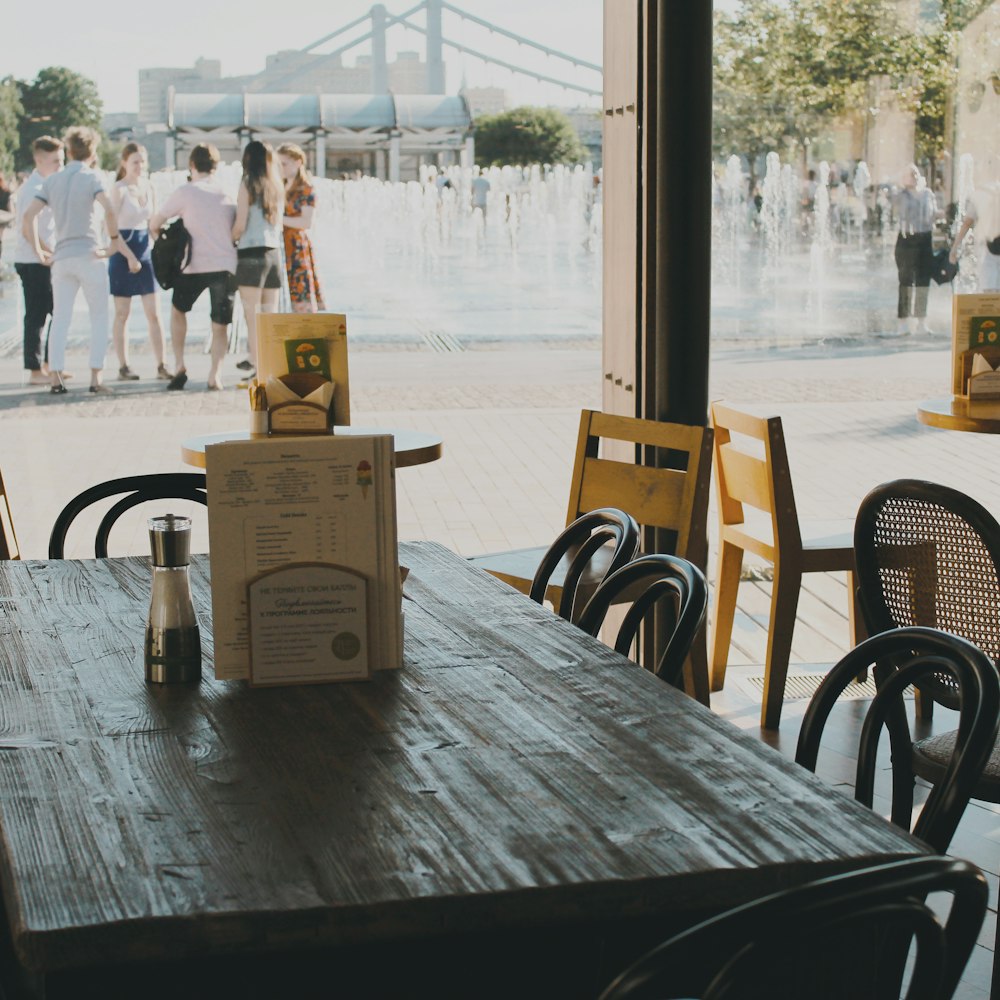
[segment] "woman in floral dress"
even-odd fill
[[[315,195],[306,166],[305,152],[298,146],[290,142],[279,146],[278,155],[285,186],[286,201],[284,219],[284,247],[290,299],[293,310],[300,313],[316,312],[325,309],[314,260],[312,246],[307,230],[311,227],[315,208]]]

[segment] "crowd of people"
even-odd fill
[[[65,367],[66,345],[78,292],[83,292],[90,320],[90,393],[112,393],[102,378],[110,333],[118,363],[118,380],[129,382],[141,378],[130,366],[127,325],[134,297],[140,298],[158,371],[168,390],[183,390],[188,382],[185,348],[189,313],[202,294],[208,291],[212,337],[207,389],[223,389],[222,372],[237,291],[240,297],[248,331],[248,358],[238,366],[249,376],[256,370],[256,313],[276,310],[285,274],[292,308],[299,313],[325,309],[309,237],[316,201],[303,150],[294,144],[283,144],[275,151],[267,142],[249,141],[242,155],[243,174],[235,202],[218,182],[219,151],[209,143],[191,149],[188,182],[178,187],[159,206],[149,177],[146,149],[134,141],[123,146],[115,182],[108,188],[97,164],[100,136],[88,127],[73,127],[62,140],[46,135],[33,142],[34,170],[14,193],[15,269],[22,284],[24,365],[31,385],[47,385],[53,394],[65,395],[70,374]],[[172,287],[169,328],[174,369],[167,368],[151,249],[166,223],[179,217],[190,235],[190,257]]]

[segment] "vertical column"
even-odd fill
[[[373,154],[375,159],[375,176],[381,180],[385,180],[387,176],[386,161],[386,149],[376,149]]]
[[[647,162],[652,182],[651,219],[655,236],[655,255],[647,274],[654,284],[654,306],[650,321],[655,359],[654,411],[649,417],[703,426],[707,421],[711,276],[712,5],[655,0],[655,29],[650,38],[650,64],[655,67],[655,108]]]
[[[393,183],[399,182],[400,178],[400,153],[401,137],[399,132],[390,133],[388,155],[388,180]]]
[[[386,7],[382,4],[376,4],[371,8],[372,28],[372,94],[383,94],[389,92],[386,50],[386,20],[387,16]]]
[[[442,41],[441,0],[426,0],[425,6],[427,22],[426,53],[427,94],[445,94],[445,68],[442,56]]]
[[[176,140],[173,132],[168,132],[165,139],[164,150],[165,148],[165,164],[168,169],[176,169]]]
[[[322,131],[318,131],[315,135],[314,149],[315,155],[314,175],[321,178],[326,177],[326,134]]]
[[[463,169],[471,169],[475,162],[475,147],[474,136],[470,134],[466,137],[463,148],[460,153],[460,164]]]

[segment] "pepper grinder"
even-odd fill
[[[192,598],[189,571],[191,518],[168,514],[148,519],[148,523],[152,560],[152,584],[150,606],[145,639],[145,675],[147,682],[160,683],[197,682],[201,676],[201,652],[199,628]]]

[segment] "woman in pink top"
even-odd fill
[[[215,172],[220,160],[218,151],[212,144],[200,144],[192,150],[189,162],[191,181],[174,190],[150,220],[149,228],[154,240],[167,220],[180,216],[191,236],[191,259],[174,285],[171,314],[171,341],[175,359],[175,375],[168,383],[167,390],[182,390],[188,379],[184,357],[188,312],[205,289],[210,293],[212,337],[207,389],[218,390],[223,388],[219,372],[227,349],[228,327],[232,320],[236,283],[237,254],[231,237],[236,215],[236,202],[216,183]]]

